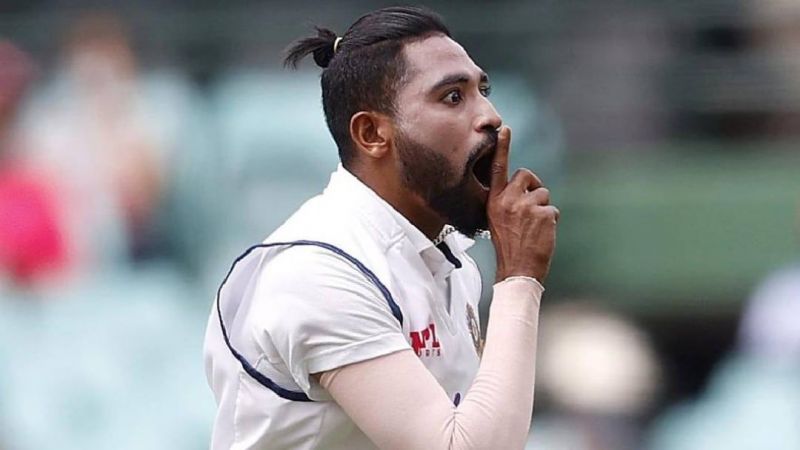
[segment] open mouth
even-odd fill
[[[474,164],[472,170],[475,178],[482,187],[487,190],[490,188],[491,180],[491,167],[494,154],[494,149],[491,150],[484,153]]]

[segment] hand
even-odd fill
[[[549,271],[550,264],[555,245],[556,225],[559,218],[559,210],[554,206],[549,204],[549,191],[543,187],[540,179],[528,169],[518,169],[509,182],[508,175],[508,159],[510,143],[510,129],[504,125],[499,132],[496,152],[493,159],[489,198],[487,202],[487,216],[497,260],[496,281],[501,281],[510,276],[530,276],[543,283]]]

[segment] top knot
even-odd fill
[[[298,41],[287,50],[287,55],[284,61],[284,65],[296,68],[300,60],[308,54],[312,54],[315,62],[319,67],[326,68],[329,64],[339,46],[341,38],[337,37],[336,33],[326,28],[315,27],[318,36],[304,38]]]

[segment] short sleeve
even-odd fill
[[[314,247],[294,247],[283,251],[262,266],[254,292],[251,326],[257,340],[277,353],[299,387],[312,398],[311,392],[317,385],[308,375],[330,370],[409,348],[402,331],[402,326],[392,313],[388,303],[379,290],[358,268],[342,257],[326,249]]]

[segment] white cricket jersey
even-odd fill
[[[411,348],[457,405],[470,387],[479,365],[480,333],[477,310],[482,286],[476,264],[465,252],[474,241],[454,232],[444,239],[447,248],[437,247],[397,211],[340,165],[322,194],[309,200],[265,241],[237,259],[220,288],[209,319],[204,348],[206,374],[218,404],[211,449],[371,449],[376,448],[310,375]],[[374,401],[392,402],[386,397]]]

